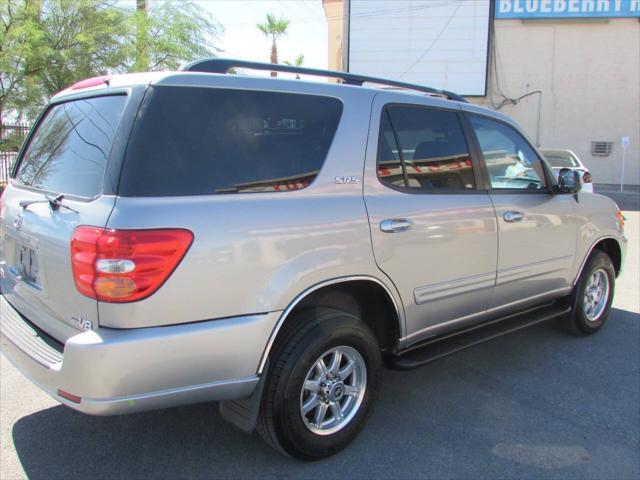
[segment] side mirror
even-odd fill
[[[574,194],[580,191],[581,187],[580,177],[577,171],[567,168],[562,168],[559,172],[558,179],[558,183],[556,187],[556,193],[565,194]]]

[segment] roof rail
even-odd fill
[[[365,82],[408,89],[443,96],[451,100],[468,103],[465,98],[455,93],[448,91],[420,85],[344,72],[299,67],[286,65],[256,62],[223,58],[207,58],[195,61],[185,66],[182,71],[226,74],[231,68],[247,68],[257,70],[274,71],[316,76],[321,76],[341,79],[344,84],[362,86]]]

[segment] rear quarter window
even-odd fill
[[[306,187],[315,179],[325,160],[339,122],[343,104],[335,98],[319,96],[259,91],[250,91],[210,88],[152,87],[143,104],[128,147],[118,194],[125,196],[175,196],[265,192],[297,190]]]
[[[36,128],[22,157],[14,180],[17,184],[46,191],[80,197],[92,198],[102,193],[102,185],[113,140],[127,100],[126,95],[111,95],[76,100],[54,105],[48,110]]]

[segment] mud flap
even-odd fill
[[[263,390],[265,385],[269,366],[269,361],[267,361],[260,379],[252,395],[245,399],[221,401],[219,405],[219,411],[222,418],[236,427],[245,433],[249,434],[253,432],[256,426],[259,413]]]

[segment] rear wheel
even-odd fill
[[[578,335],[589,335],[598,331],[607,320],[613,300],[615,285],[615,269],[609,256],[601,251],[596,251],[590,257],[581,275],[571,299],[573,309],[570,315],[563,319],[563,325],[568,332]]]
[[[336,453],[348,445],[361,431],[372,411],[381,376],[381,355],[376,339],[368,327],[355,316],[333,309],[319,308],[297,315],[292,321],[301,327],[284,338],[272,356],[274,360],[268,376],[258,422],[258,432],[269,444],[289,455],[302,460],[317,460]]]

